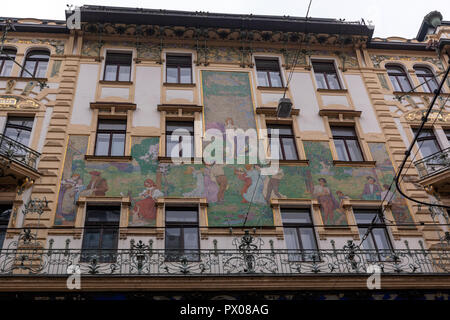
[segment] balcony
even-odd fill
[[[17,180],[22,180],[26,178],[33,180],[37,179],[39,176],[37,169],[38,160],[41,154],[31,149],[24,145],[0,133],[0,177],[11,177]]]
[[[426,187],[431,185],[439,193],[450,193],[450,148],[441,151],[433,154],[415,162],[414,164],[418,171],[420,180],[418,181]]]
[[[179,250],[175,253],[168,250],[154,249],[140,241],[127,249],[112,250],[42,249],[30,245],[13,249],[5,249],[0,252],[0,276],[5,277],[23,275],[29,275],[57,277],[76,273],[88,276],[243,276],[265,276],[342,275],[363,275],[370,271],[368,266],[377,266],[382,274],[391,275],[413,275],[436,274],[448,275],[450,271],[450,252],[448,248],[428,250],[422,249],[389,250],[381,251],[359,249],[351,240],[342,250],[334,248],[326,250],[289,250],[261,249],[251,246],[242,246],[237,249],[218,249],[191,251],[185,255],[178,256],[180,260],[174,261],[173,257],[179,255]]]

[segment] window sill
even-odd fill
[[[196,84],[194,83],[172,83],[164,82],[163,85],[165,87],[176,87],[187,88],[191,88],[196,87]]]
[[[18,77],[4,76],[0,76],[0,79],[3,80],[8,80],[25,81],[36,81],[47,82],[48,80],[48,78],[41,78],[23,77]]]
[[[263,91],[279,91],[283,92],[289,88],[287,87],[277,87],[261,86],[257,86],[257,89]]]
[[[192,164],[202,164],[203,162],[202,158],[197,158],[193,157],[187,158],[175,158],[164,156],[158,156],[158,161],[161,163],[172,163],[179,164],[177,163]]]
[[[279,160],[279,164],[281,165],[292,166],[308,166],[309,164],[309,160],[305,159],[301,160],[302,159],[298,160]],[[271,162],[275,160],[271,159],[270,159]]]
[[[256,108],[256,114],[263,114],[267,116],[271,116],[276,117],[277,113],[277,108],[275,107],[260,107]],[[298,116],[300,112],[300,110],[298,109],[292,108],[291,112],[291,116],[293,115]],[[290,118],[286,118],[284,119],[288,119]]]
[[[100,80],[99,82],[100,84],[113,85],[133,85],[133,82],[131,81],[114,81]]]
[[[349,91],[346,89],[330,89],[318,88],[317,90],[318,92],[331,93],[346,93]]]
[[[375,167],[376,165],[376,161],[349,161],[333,160],[333,165],[337,167]]]
[[[89,155],[85,155],[85,160],[88,161],[97,161],[116,162],[128,162],[132,161],[132,156],[103,156]]]

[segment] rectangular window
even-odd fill
[[[194,208],[172,207],[174,208],[166,208],[165,213],[165,224],[166,228],[165,233],[165,251],[166,249],[165,257],[166,261],[179,261],[184,257],[189,261],[199,261],[199,242],[198,219],[198,210]]]
[[[11,76],[11,72],[14,65],[14,61],[16,53],[16,51],[11,49],[4,49],[2,54],[0,54],[0,76],[5,77]]]
[[[314,260],[318,261],[319,259],[317,244],[314,228],[309,209],[282,209],[281,214],[286,242],[287,249],[289,250],[289,261],[310,261]]]
[[[337,73],[333,62],[313,61],[312,63],[317,85],[319,89],[341,89],[341,87]]]
[[[95,258],[100,263],[110,263],[115,261],[116,252],[118,243],[118,238],[120,215],[120,206],[87,206],[86,211],[85,225],[82,248],[81,262],[89,262]]]
[[[96,140],[95,153],[96,156],[123,156],[125,151],[126,129],[126,120],[113,120],[99,119],[98,124]]]
[[[258,83],[259,86],[270,87],[283,87],[283,85],[280,68],[278,59],[256,58],[255,61],[257,73]]]
[[[446,129],[445,131],[444,129],[444,132],[446,136],[448,141],[450,142],[450,129]]]
[[[175,158],[179,157],[188,158],[194,157],[194,123],[185,121],[167,121],[166,124],[166,156]]]
[[[381,212],[376,209],[372,210],[354,210],[354,214],[361,238],[368,232],[368,236],[363,243],[364,249],[368,250],[367,257],[370,261],[384,261],[390,259],[392,247],[384,221],[380,218]],[[375,223],[372,223],[375,217],[376,217]]]
[[[293,133],[292,126],[288,125],[268,124],[267,127],[268,132],[269,144],[271,143],[272,139],[275,139],[276,130],[278,130],[279,149],[278,156],[278,160],[298,160],[298,155],[295,141],[295,137]],[[272,158],[276,159],[277,154],[273,154]]]
[[[0,204],[0,251],[3,247],[3,245],[7,230],[8,225],[12,210],[12,204]]]
[[[125,53],[107,52],[106,57],[104,75],[104,80],[107,81],[126,81],[124,82],[130,81],[131,77],[132,53]]]
[[[434,134],[433,129],[422,129],[418,137],[417,142],[418,145],[423,157],[426,157],[438,152],[442,151],[441,150],[440,146]],[[417,128],[413,128],[414,135],[416,135],[418,131],[418,129]]]
[[[27,147],[28,147],[30,140],[32,128],[33,126],[34,118],[22,117],[8,117],[5,127],[3,135]],[[20,157],[25,156],[25,150],[20,148],[19,148],[9,141],[5,139],[1,139],[0,144],[0,149],[1,149],[7,152],[12,151],[15,157],[19,156]]]
[[[339,160],[344,161],[364,161],[356,133],[353,127],[337,127],[333,126],[331,129],[336,150]]]
[[[166,82],[169,83],[180,83],[180,84],[184,83],[188,84],[192,83],[192,55],[186,55],[168,54],[166,57]]]

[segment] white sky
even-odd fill
[[[177,0],[166,0],[160,1],[142,0],[28,0],[1,0],[0,9],[0,17],[13,17],[51,19],[64,20],[65,16],[66,3],[80,6],[84,4],[142,8],[216,12],[223,13],[281,15],[298,16],[305,17],[309,0]],[[310,11],[311,17],[344,19],[348,21],[354,21],[362,19],[372,20],[375,27],[374,37],[380,37],[399,36],[407,38],[415,38],[424,16],[432,10],[437,10],[441,12],[445,20],[450,20],[450,0],[313,0]]]

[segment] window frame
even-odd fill
[[[389,250],[391,253],[394,249],[393,244],[386,223],[378,220],[374,223],[359,223],[356,217],[357,214],[374,213],[379,217],[382,213],[379,208],[353,208],[353,212],[355,221],[359,232],[360,228],[364,228],[368,230],[372,241],[376,249],[366,249],[369,250],[375,250],[377,257],[377,261],[387,261],[386,256],[383,260],[379,250]],[[378,245],[373,234],[373,229],[383,229],[388,243],[389,249],[378,249]],[[373,255],[370,255],[369,261],[375,261],[372,259]],[[383,218],[384,221],[384,215]]]
[[[166,83],[173,84],[193,84],[193,71],[192,54],[190,53],[166,53],[165,71],[165,75]],[[181,68],[188,68],[189,66],[190,72],[190,82],[181,82]],[[168,79],[168,68],[176,68],[177,70],[177,81],[175,82],[169,82]],[[190,62],[190,64],[176,63],[169,62],[170,57],[184,57],[189,58]]]
[[[258,74],[260,72],[266,73],[267,78],[268,82],[268,86],[266,87],[273,88],[283,88],[285,87],[283,78],[280,65],[280,61],[278,57],[255,57],[255,65],[257,80],[259,79]],[[258,68],[258,60],[261,61],[270,61],[274,63],[274,67],[276,63],[276,68],[264,67],[261,69]],[[277,72],[279,76],[280,80],[280,86],[276,86],[272,85],[271,72]],[[261,85],[260,85],[258,81],[258,86],[265,87]]]
[[[0,220],[0,252],[3,248],[4,242],[8,229],[9,224],[14,208],[14,207],[13,203],[0,203],[0,216],[2,217]],[[8,210],[10,210],[9,215],[7,219],[3,219],[3,214]],[[8,208],[10,209],[5,209]]]
[[[412,68],[414,68],[416,77],[418,78],[419,82],[421,85],[423,91],[425,92],[432,93],[434,92],[430,86],[430,82],[434,83],[436,90],[439,86],[436,77],[432,70],[432,69],[427,66],[420,65],[416,65]],[[418,69],[419,70],[424,70],[429,73],[421,74],[417,73]],[[424,89],[424,83],[426,86],[427,90]],[[423,82],[420,82],[422,78]],[[432,79],[427,79],[427,78],[431,78]]]
[[[285,234],[285,229],[290,228],[295,229],[297,238],[300,248],[296,249],[301,252],[301,259],[291,259],[291,255],[288,254],[289,260],[293,262],[296,261],[300,261],[311,262],[313,259],[305,257],[304,250],[316,250],[318,254],[318,260],[320,260],[320,254],[315,227],[313,219],[313,214],[309,208],[295,208],[289,207],[291,208],[280,208],[280,214],[283,227],[283,234]],[[291,222],[283,222],[283,212],[307,212],[311,223]],[[304,249],[303,244],[301,238],[300,229],[311,229],[315,246],[315,249]],[[294,249],[288,249],[286,243],[286,247],[288,251]],[[299,254],[295,256],[300,256]]]
[[[111,251],[106,257],[102,253],[98,258],[98,262],[103,263],[114,263],[116,259],[119,241],[120,226],[121,212],[121,205],[99,205],[95,204],[89,205],[86,206],[83,238],[81,242],[81,251],[80,262],[90,262],[90,254],[83,254],[83,250],[93,251],[91,250],[96,250],[100,252],[105,251]],[[119,212],[118,220],[116,222],[106,221],[92,222],[88,222],[88,213],[89,209],[94,207],[99,208],[104,208],[105,210],[114,208],[114,210],[118,210]],[[100,234],[98,243],[99,247],[95,249],[85,248],[86,230],[89,229],[98,229]],[[115,244],[114,248],[108,249],[102,248],[102,244],[103,234],[106,229],[112,230],[116,229],[115,240]]]
[[[14,62],[17,55],[17,49],[13,48],[4,48],[4,52],[1,56],[0,54],[0,73],[1,77],[10,77],[13,70],[13,68],[11,68],[11,71],[9,75],[2,75],[4,66],[6,62],[7,61],[11,61],[13,64],[14,67]],[[7,53],[10,56],[14,55],[14,59],[11,59],[6,56]],[[14,54],[11,53],[14,52]]]
[[[191,158],[195,157],[195,125],[194,121],[182,120],[166,120],[165,125],[165,140],[166,140],[165,144],[166,154],[167,158],[172,156],[168,153],[168,143],[173,141],[169,141],[170,138],[173,132],[167,129],[169,125],[177,123],[179,124],[183,123],[187,123],[192,124],[192,131],[190,131],[190,133],[189,137],[191,137],[192,144],[191,151],[192,151]],[[179,148],[179,157],[177,158],[185,158],[183,156],[182,141],[183,141],[182,137],[187,136],[189,135],[181,135],[180,134],[178,143],[180,147]]]
[[[357,162],[362,161],[366,161],[363,151],[361,147],[360,140],[357,134],[355,126],[345,126],[333,124],[332,125],[331,123],[330,128],[332,134],[334,146],[336,150],[336,154],[339,159],[339,154],[337,152],[336,143],[335,145],[335,140],[342,140],[345,147],[346,153],[349,160],[340,159],[337,160],[342,161]],[[360,153],[362,160],[352,160],[351,154],[349,150],[349,148],[347,144],[347,140],[351,140],[356,141],[356,144]],[[354,134],[354,136],[335,136],[333,132],[333,128],[350,128]]]
[[[131,80],[132,68],[133,53],[129,51],[108,51],[107,49],[105,56],[105,61],[103,73],[103,81],[124,82],[130,82]],[[127,63],[116,62],[114,63],[108,63],[108,55],[127,55],[131,58],[129,60],[129,64]],[[116,66],[115,75],[115,80],[107,80],[105,79],[106,75],[106,72],[107,66]],[[122,66],[127,66],[130,68],[128,80],[119,80],[120,70],[121,65]]]
[[[430,136],[418,137],[416,141],[417,148],[418,148],[424,158],[428,157],[443,150],[441,146],[433,128],[428,128],[424,127],[426,128],[422,128],[421,134],[425,131],[430,132],[433,134]],[[435,152],[431,154],[424,156],[421,149],[421,142],[423,141],[434,141],[435,145],[436,145],[438,150]],[[416,135],[418,128],[414,127],[412,127],[413,137]]]
[[[18,143],[28,147],[32,139],[32,132],[34,124],[35,119],[34,117],[18,116],[8,116],[3,130],[3,135],[13,140]],[[26,145],[18,141],[17,140],[6,135],[6,132],[8,128],[12,128],[18,130],[24,131],[28,131],[30,133],[29,135],[29,139]],[[27,119],[32,123],[31,127],[23,126],[25,125],[21,125],[11,124],[9,121],[12,119],[17,119],[15,120],[22,119],[22,120]]]
[[[192,207],[188,206],[184,207],[174,206],[166,206],[164,209],[164,222],[165,228],[164,239],[165,261],[170,262],[180,261],[181,256],[186,256],[184,252],[188,251],[193,253],[189,253],[190,256],[195,255],[196,259],[187,259],[191,262],[200,261],[200,215],[198,207]],[[167,212],[169,210],[181,212],[186,211],[196,211],[196,222],[176,221],[167,221]],[[197,249],[187,249],[184,238],[184,228],[197,228]],[[180,237],[182,244],[182,248],[168,248],[167,244],[168,238],[167,229],[180,229]],[[165,250],[169,250],[170,252],[174,252],[177,254],[172,254],[168,255]],[[182,254],[177,253],[182,252]]]
[[[44,49],[37,49],[33,50],[30,50],[27,54],[25,58],[25,62],[21,73],[21,77],[26,78],[45,78],[46,73],[47,74],[50,61],[50,57],[51,53],[48,50]],[[47,63],[46,70],[44,77],[36,77],[36,73],[39,65],[40,64],[44,62],[45,62]],[[26,65],[28,61],[35,61],[36,63],[33,70],[32,75],[25,71],[26,69]],[[29,56],[33,54],[37,54],[39,53],[43,55],[44,53],[47,55],[47,59],[43,58],[33,58]]]
[[[126,142],[127,136],[126,137],[127,129],[127,120],[125,119],[98,119],[97,124],[96,135],[94,149],[94,156],[116,157],[121,157],[125,155]],[[122,155],[111,155],[112,147],[112,138],[114,134],[123,134],[124,136],[124,146]],[[108,154],[104,155],[101,155],[97,154],[97,150],[98,138],[99,133],[102,134],[109,134]],[[125,130],[121,130],[99,129],[100,124],[104,121],[107,122],[118,122],[116,123],[123,122],[125,125]]]
[[[317,86],[317,89],[328,90],[343,90],[344,88],[338,73],[336,65],[334,60],[318,60],[312,59],[311,62],[312,67],[314,74],[314,78],[316,82]],[[333,72],[327,71],[325,71],[317,72],[314,67],[314,64],[320,64],[324,65],[328,64],[333,66]],[[338,85],[338,88],[330,88],[330,85],[328,79],[328,75],[330,75],[331,74],[335,74]],[[323,74],[324,79],[327,87],[325,88],[319,88],[318,82],[316,78],[316,74]]]
[[[282,158],[277,160],[282,161],[296,161],[300,159],[297,146],[296,143],[296,136],[294,132],[294,129],[292,124],[281,124],[267,123],[266,126],[269,145],[269,150],[271,150],[271,133],[272,126],[277,127],[288,127],[291,131],[292,135],[279,134],[278,137],[281,154]],[[292,142],[294,146],[296,157],[296,159],[286,159],[284,147],[283,138],[290,139],[292,139]],[[275,129],[277,128],[272,128]]]
[[[394,90],[392,91],[396,91],[395,88],[392,78],[394,78],[397,84],[397,86],[402,90],[399,92],[414,92],[412,85],[407,73],[403,67],[399,65],[395,65],[390,64],[386,65],[385,66],[387,71],[388,77]],[[405,90],[399,80],[399,77],[405,77],[406,81],[407,81],[409,86],[409,90]],[[401,70],[398,72],[393,72],[393,70]]]

